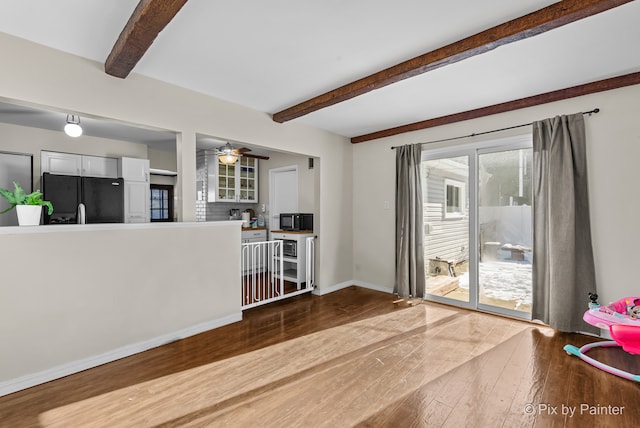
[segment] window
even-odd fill
[[[447,179],[444,180],[445,188],[445,205],[444,218],[459,218],[464,216],[464,208],[465,195],[464,188],[465,184],[463,182]]]
[[[151,207],[150,212],[151,222],[173,222],[173,186],[167,185],[151,184],[150,189]]]

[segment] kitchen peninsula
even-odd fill
[[[0,257],[3,261],[0,307],[0,335],[3,339],[3,348],[12,355],[0,365],[0,396],[114,360],[241,319],[240,276],[241,221],[195,223],[61,225],[0,228]]]

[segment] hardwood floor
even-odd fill
[[[233,427],[350,427],[456,427],[466,425],[487,427],[636,426],[640,418],[640,384],[612,376],[566,354],[562,348],[566,343],[581,345],[594,339],[586,336],[559,333],[542,326],[436,304],[393,305],[394,295],[353,287],[323,296],[304,295],[245,312],[243,321],[49,383],[0,398],[0,427],[228,426]],[[640,373],[640,358],[614,349],[596,349],[590,354],[633,372]]]

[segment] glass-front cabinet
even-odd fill
[[[241,157],[238,162],[239,176],[240,176],[239,191],[240,192],[239,199],[240,202],[257,202],[257,184],[258,180],[257,173],[257,158]]]
[[[258,199],[258,161],[256,158],[242,157],[234,164],[229,165],[221,163],[216,156],[209,156],[209,179],[208,202],[236,202],[255,203]]]
[[[236,202],[237,193],[236,190],[236,170],[237,172],[236,164],[228,165],[218,162],[217,171],[218,169],[217,178],[216,201],[223,201]]]

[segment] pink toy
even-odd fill
[[[606,306],[599,307],[598,310],[605,313],[610,314],[616,314],[622,316],[626,315],[629,318],[633,320],[640,318],[640,297],[627,297],[614,302],[613,302]]]
[[[600,306],[595,303],[597,296],[593,294],[591,308],[585,312],[583,319],[588,323],[602,329],[609,329],[613,341],[604,341],[591,343],[578,348],[572,345],[565,345],[564,349],[568,354],[577,356],[584,361],[607,372],[633,381],[640,382],[640,375],[632,374],[600,362],[586,355],[589,350],[596,347],[605,347],[620,346],[627,352],[634,354],[640,354],[640,297],[628,297],[621,299],[606,306]]]

